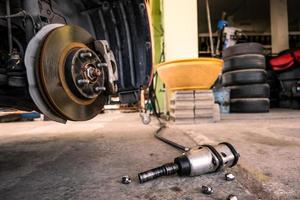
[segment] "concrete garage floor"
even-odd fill
[[[168,199],[196,200],[201,199],[226,199],[226,196],[232,193],[244,200],[261,199],[300,199],[300,112],[277,110],[270,114],[240,115],[225,116],[223,121],[215,124],[183,125],[171,125],[163,134],[188,146],[198,144],[208,143],[213,144],[225,141],[233,143],[242,155],[238,166],[227,171],[233,172],[237,179],[233,182],[227,182],[223,180],[225,172],[193,178],[182,178],[175,176],[158,179],[142,185],[138,184],[137,173],[160,165],[173,160],[180,152],[154,138],[152,134],[157,127],[155,119],[149,126],[142,125],[137,113],[127,114],[116,112],[100,115],[95,119],[88,122],[78,123],[59,124],[52,122],[34,122],[1,124],[0,139],[0,200],[29,199],[113,199],[147,199],[151,200]],[[216,193],[210,196],[203,195],[200,191],[201,185],[211,185]],[[131,185],[120,185],[120,177],[127,174],[134,179]]]

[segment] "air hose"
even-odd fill
[[[165,129],[167,128],[166,125],[160,122],[160,126],[159,129],[156,130],[154,136],[158,139],[167,144],[175,148],[184,152],[186,152],[190,150],[190,148],[188,147],[186,147],[177,143],[166,138],[161,135],[161,132]]]
[[[216,172],[229,167],[230,168],[237,164],[240,156],[234,147],[229,143],[224,142],[219,144],[215,146],[207,145],[202,145],[192,148],[186,147],[182,145],[168,139],[162,136],[162,131],[167,128],[166,124],[160,120],[160,113],[156,111],[156,106],[155,104],[157,101],[155,93],[156,85],[153,88],[153,82],[149,89],[150,102],[152,103],[154,110],[154,114],[159,122],[159,128],[155,131],[154,136],[161,141],[183,152],[182,156],[175,158],[173,162],[165,164],[161,166],[138,174],[138,176],[140,183],[144,183],[151,180],[164,176],[168,176],[176,174],[180,176],[198,176],[204,174]]]

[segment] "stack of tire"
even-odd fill
[[[242,43],[228,48],[223,51],[224,66],[223,68],[222,83],[224,87],[230,89],[230,113],[258,113],[269,112],[270,106],[270,102],[269,98],[270,92],[270,88],[267,82],[266,64],[265,57],[263,54],[263,45],[256,43]]]

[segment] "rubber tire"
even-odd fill
[[[252,98],[246,99],[246,98],[244,99],[231,99],[230,106],[230,112],[233,113],[264,113],[269,112],[270,108],[270,103],[269,99],[265,98]]]
[[[11,76],[22,76],[26,75],[26,72],[24,71],[11,71],[6,73],[8,74],[6,75]]]
[[[280,100],[279,102],[279,106],[280,108],[289,109],[291,108],[291,100],[289,99],[285,100]]]
[[[278,78],[280,78],[278,79],[282,81],[293,80],[300,80],[300,67],[296,67],[296,68],[291,69],[288,71],[283,72],[279,74]]]
[[[265,56],[257,54],[244,54],[246,55],[241,55],[229,57],[228,58],[224,60],[223,73],[236,70],[251,69],[266,69],[266,61]]]
[[[234,86],[228,87],[230,90],[230,98],[234,99],[245,98],[269,98],[270,96],[270,88],[268,84],[254,84],[252,85]]]
[[[299,110],[300,108],[300,101],[296,99],[293,99],[291,102],[291,108],[294,109]]]
[[[0,74],[0,86],[7,85],[8,79],[7,75],[3,74]]]
[[[288,99],[286,100],[280,100],[279,102],[279,106],[280,108],[291,109],[295,109],[299,110],[300,108],[300,100],[292,99]]]
[[[0,68],[0,74],[5,74],[6,73],[6,69],[4,68]]]
[[[258,70],[241,70],[229,72],[224,73],[222,76],[222,80],[223,86],[230,86],[243,85],[254,84],[258,84],[262,83],[262,84],[266,83],[267,79],[267,75],[265,70],[260,70],[256,69]]]
[[[223,51],[223,59],[225,59],[229,57],[246,54],[259,54],[263,55],[263,53],[264,49],[262,45],[258,43],[239,43],[241,44],[237,44],[228,48]]]
[[[25,78],[26,77],[11,76],[13,77],[9,77],[8,81],[8,85],[12,87],[25,87],[27,86],[27,82]]]
[[[285,96],[286,97],[291,98],[293,97],[295,93],[294,94],[293,89],[297,86],[297,82],[299,82],[299,80],[290,80],[286,81],[281,81],[281,90],[280,92],[281,96]]]

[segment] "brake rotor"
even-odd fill
[[[88,47],[96,40],[86,31],[80,27],[67,25],[57,28],[48,34],[44,42],[40,53],[39,62],[36,72],[37,81],[43,97],[50,108],[67,120],[78,121],[83,121],[91,119],[96,116],[103,107],[106,101],[106,95],[102,92],[106,89],[104,87],[105,75],[103,69],[97,66],[103,62],[93,50]]]
[[[66,123],[66,120],[56,112],[52,109],[50,107],[43,96],[37,81],[36,74],[35,74],[37,67],[39,64],[40,51],[42,47],[42,45],[47,35],[56,28],[64,26],[64,24],[50,24],[43,27],[30,41],[28,45],[26,50],[24,62],[25,62],[27,76],[29,88],[30,95],[35,104],[40,112],[42,113],[50,119],[54,121],[62,123]]]

